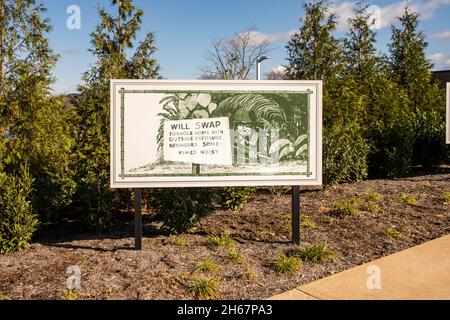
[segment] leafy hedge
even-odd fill
[[[33,181],[27,169],[22,169],[19,175],[9,175],[2,173],[0,175],[0,253],[2,254],[10,251],[23,249],[29,246],[30,241],[35,230],[37,229],[38,223],[37,215],[33,213],[32,205],[30,200],[33,189],[32,188]]]

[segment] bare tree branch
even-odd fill
[[[243,80],[247,79],[253,75],[257,60],[262,56],[268,54],[271,50],[269,40],[263,37],[253,28],[250,28],[243,32],[235,34],[233,38],[229,39],[219,39],[212,41],[212,48],[206,56],[207,64],[198,68],[202,73],[201,78],[204,79]]]

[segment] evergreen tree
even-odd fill
[[[286,67],[286,73],[290,79],[319,80],[333,79],[339,74],[343,66],[343,54],[341,46],[338,40],[333,37],[332,32],[335,31],[337,25],[335,13],[329,14],[331,7],[329,0],[320,0],[318,1],[310,1],[304,3],[305,16],[302,20],[302,25],[298,32],[293,35],[287,46],[288,56],[288,64]]]
[[[349,30],[344,41],[345,54],[348,64],[347,63],[348,72],[356,79],[359,89],[363,90],[369,88],[366,86],[371,84],[374,76],[377,71],[381,59],[377,56],[375,47],[376,41],[376,34],[372,27],[374,26],[375,20],[368,11],[368,5],[364,5],[364,0],[360,0],[356,2],[354,10],[354,17],[349,20]]]
[[[91,36],[91,47],[90,51],[96,58],[94,65],[83,76],[83,85],[79,88],[80,96],[78,103],[79,129],[78,153],[80,157],[78,173],[80,184],[77,195],[77,203],[83,211],[85,217],[90,224],[99,227],[105,226],[109,221],[113,209],[117,207],[120,196],[125,194],[125,201],[128,200],[126,192],[116,193],[109,188],[109,157],[110,143],[109,138],[110,128],[110,101],[109,79],[154,79],[159,77],[159,67],[153,55],[156,50],[153,33],[148,33],[143,41],[136,44],[135,40],[141,27],[143,11],[135,7],[132,0],[111,0],[111,4],[117,13],[114,17],[103,8],[98,8],[100,22]],[[134,47],[134,52],[130,53]]]
[[[355,89],[355,79],[344,73],[346,64],[342,42],[336,39],[332,34],[336,27],[336,17],[331,11],[331,3],[326,0],[305,2],[305,16],[302,20],[302,25],[297,33],[293,35],[287,47],[288,54],[287,77],[293,80],[324,80],[323,96],[324,122],[324,180],[328,183],[353,180],[362,180],[367,174],[367,157],[368,149],[359,124],[361,113],[364,106],[363,101]]]
[[[69,204],[75,187],[70,151],[73,145],[70,109],[64,108],[60,99],[52,97],[50,86],[53,82],[52,72],[58,57],[50,48],[46,37],[51,28],[49,21],[43,17],[46,10],[44,6],[33,0],[0,0],[0,127],[2,134],[1,138],[5,147],[1,162],[7,174],[20,174],[22,165],[29,165],[29,172],[37,187],[32,194],[36,210],[43,216],[48,216]]]
[[[432,64],[427,60],[425,52],[428,45],[424,33],[418,30],[419,14],[413,12],[406,6],[402,17],[399,17],[400,27],[392,26],[392,38],[389,47],[389,60],[391,72],[397,82],[406,92],[408,99],[408,109],[415,114],[415,126],[416,138],[413,163],[429,167],[440,163],[446,157],[446,148],[444,138],[445,104],[444,95],[440,90],[437,82],[432,75]]]

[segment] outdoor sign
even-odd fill
[[[447,144],[450,144],[450,83],[447,83],[446,86],[446,93],[447,91],[446,98],[446,129],[447,127],[446,134],[446,140]]]
[[[111,187],[117,188],[260,186],[289,185],[322,185],[322,82],[318,81],[178,81],[156,80],[111,80]]]

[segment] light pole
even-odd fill
[[[260,57],[256,60],[257,66],[257,79],[258,81],[261,80],[261,63],[264,61],[271,59],[271,57],[269,56],[264,55]]]

